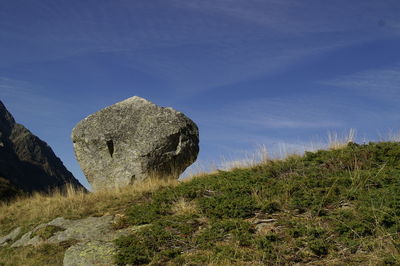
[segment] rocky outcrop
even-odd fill
[[[0,237],[0,247],[8,245],[8,243],[13,241],[20,235],[21,231],[21,227],[17,227],[7,235],[3,237]]]
[[[84,173],[94,190],[106,188],[120,187],[139,182],[151,176],[160,177],[177,177],[191,164],[196,160],[199,150],[199,137],[197,125],[183,114],[171,108],[160,107],[142,98],[135,96],[101,110],[80,121],[72,131],[72,138],[76,156]]]
[[[110,266],[115,265],[114,261],[114,257],[117,252],[114,243],[110,242],[97,241],[95,240],[84,243],[79,243],[68,248],[65,253],[63,261],[63,266],[85,266],[89,265],[96,266]]]
[[[19,239],[11,245],[11,247],[36,246],[45,243],[55,244],[67,241],[74,240],[81,242],[85,242],[94,240],[101,241],[112,241],[131,229],[119,230],[113,230],[113,225],[115,221],[115,217],[110,215],[107,216],[97,217],[89,217],[78,220],[74,220],[64,219],[63,217],[59,217],[46,224],[42,224],[33,229],[33,230],[26,233]]]
[[[120,218],[118,215],[106,215],[99,217],[88,217],[76,220],[71,220],[60,217],[56,218],[50,222],[38,225],[33,230],[26,233],[21,236],[21,227],[17,228],[4,237],[0,237],[0,247],[5,247],[18,248],[30,246],[39,246],[45,244],[64,244],[68,243],[69,248],[65,251],[63,263],[64,266],[93,265],[99,266],[104,265],[114,265],[114,256],[116,253],[116,247],[113,241],[122,236],[128,235],[138,231],[147,226],[147,225],[129,227],[121,229],[114,229]]]
[[[3,187],[8,186],[9,188],[2,189],[8,193],[19,191],[30,192],[36,191],[43,192],[47,192],[55,188],[61,188],[67,184],[71,184],[76,187],[83,188],[80,184],[74,177],[65,167],[61,161],[47,144],[32,133],[21,124],[17,124],[2,102],[0,100],[0,175],[3,179]]]

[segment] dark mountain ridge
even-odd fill
[[[15,122],[14,118],[0,100],[0,177],[4,180],[8,180],[8,182],[2,182],[3,185],[8,184],[13,187],[12,191],[20,190],[24,192],[48,192],[56,188],[61,188],[68,184],[70,184],[77,188],[84,188],[66,168],[47,143],[43,141],[32,133],[22,125]],[[2,194],[0,190],[0,200],[2,199]],[[7,198],[11,195],[7,193]],[[3,195],[5,199],[6,195]]]

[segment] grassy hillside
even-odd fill
[[[292,156],[280,161],[267,161],[254,167],[220,171],[210,174],[196,177],[184,182],[150,181],[138,187],[132,187],[117,191],[87,194],[75,192],[66,197],[59,195],[48,197],[39,195],[0,207],[0,235],[4,235],[17,225],[22,225],[25,231],[42,222],[46,222],[56,217],[77,218],[93,215],[117,214],[121,217],[115,228],[123,228],[131,226],[143,226],[135,233],[117,240],[118,253],[114,260],[120,265],[132,264],[171,265],[272,265],[293,264],[330,265],[373,265],[400,264],[399,250],[400,246],[400,143],[384,142],[361,145],[350,143],[344,148],[307,153],[303,156]],[[68,247],[47,245],[38,248],[0,249],[0,265],[38,264],[50,256],[62,258],[63,251]],[[56,265],[62,261],[51,262]]]

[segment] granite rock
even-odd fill
[[[121,236],[140,230],[140,226],[126,228],[118,230],[114,230],[115,217],[111,215],[106,215],[99,217],[88,217],[76,220],[71,220],[59,217],[47,223],[41,224],[35,227],[33,230],[26,233],[19,239],[12,244],[11,247],[37,246],[45,243],[56,244],[68,241],[74,241],[83,242],[95,240],[98,241],[107,241],[111,242]],[[45,238],[42,237],[37,233],[41,230],[45,229],[46,227],[53,228],[59,228]]]
[[[20,235],[21,231],[21,227],[17,227],[7,235],[3,237],[0,237],[0,246],[5,246],[9,244],[9,243],[13,241]]]
[[[177,178],[191,164],[196,160],[199,150],[199,137],[198,128],[195,123],[183,114],[171,108],[160,107],[142,98],[135,96],[105,108],[89,116],[78,123],[71,133],[76,157],[83,171],[94,190],[121,187],[141,181],[149,177],[168,178],[172,177]]]
[[[81,243],[79,243],[68,248],[65,253],[63,263],[64,266],[85,266],[89,265],[98,266],[109,266],[114,265],[114,255],[116,254],[116,250],[115,246],[113,242],[107,242],[94,240]]]

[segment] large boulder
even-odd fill
[[[51,148],[42,140],[33,134],[21,124],[16,123],[13,117],[0,100],[0,201],[4,200],[8,200],[14,196],[19,195],[23,192],[48,192],[56,188],[62,189],[66,184],[70,184],[77,188],[84,189],[81,185],[65,167],[60,159],[56,156]]]
[[[80,121],[72,131],[72,138],[76,157],[93,190],[108,188],[121,187],[141,181],[149,177],[166,178],[177,177],[190,165],[196,160],[199,150],[199,137],[197,125],[183,114],[171,108],[160,107],[142,98],[135,96],[101,110]]]

